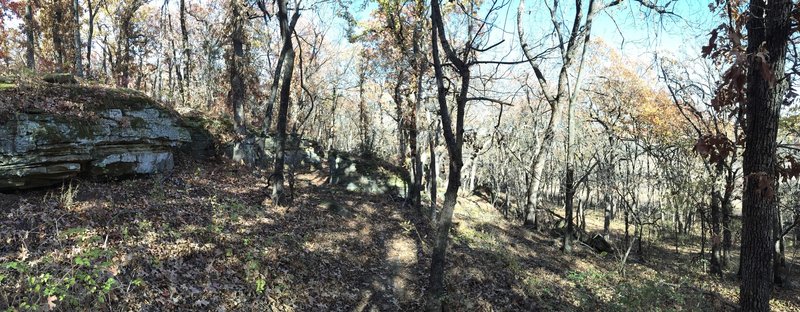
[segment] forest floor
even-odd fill
[[[60,189],[38,190],[0,196],[0,308],[14,310],[41,309],[67,310],[206,311],[292,310],[305,311],[417,311],[423,304],[429,261],[431,231],[421,214],[389,197],[357,194],[325,185],[325,177],[314,172],[298,175],[293,204],[277,208],[267,201],[267,173],[220,161],[200,162],[181,160],[174,173],[160,177],[107,182],[75,181]],[[508,221],[495,209],[478,195],[459,199],[447,264],[448,307],[453,311],[526,310],[580,311],[733,310],[739,288],[734,271],[715,279],[704,273],[704,263],[694,255],[700,249],[683,247],[676,253],[672,242],[645,243],[643,259],[630,260],[622,277],[617,254],[598,254],[579,244],[571,256],[560,253],[557,239]],[[798,290],[776,289],[772,307],[777,311],[799,311]],[[589,232],[597,231],[602,219],[594,215],[588,222]],[[795,259],[793,277],[798,279],[798,263]]]

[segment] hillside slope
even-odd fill
[[[179,159],[175,173],[157,178],[107,182],[76,181],[62,188],[0,195],[0,305],[20,310],[42,307],[60,310],[195,310],[240,311],[272,309],[283,311],[413,311],[421,309],[427,280],[430,229],[420,214],[389,197],[361,195],[325,185],[325,177],[313,171],[298,175],[294,203],[287,207],[273,207],[266,198],[266,173],[223,161],[201,162]],[[599,255],[580,247],[570,258],[560,253],[554,239],[511,223],[484,201],[474,196],[459,201],[448,270],[449,305],[452,311],[500,310],[619,311],[663,310],[729,310],[734,307],[737,285],[732,275],[721,281],[708,278],[690,254],[678,254],[657,245],[647,245],[646,261],[627,265],[626,278],[618,274],[619,263],[613,255]],[[774,310],[797,311],[800,307],[796,293],[779,289],[773,302]]]

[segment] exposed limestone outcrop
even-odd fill
[[[250,166],[271,169],[274,165],[274,153],[277,143],[274,137],[270,136],[251,135],[241,140],[233,143],[228,147],[227,151],[233,161]],[[285,165],[292,166],[296,169],[321,169],[322,162],[321,149],[316,143],[306,140],[302,140],[295,136],[289,136],[286,143],[285,158]]]
[[[174,164],[173,149],[191,144],[193,137],[200,137],[196,130],[183,123],[176,114],[136,91],[73,86],[39,93],[48,95],[35,98],[20,98],[21,104],[11,113],[0,116],[0,190],[23,189],[58,184],[65,179],[81,175],[105,178],[131,175],[161,173],[171,170]],[[64,110],[40,108],[38,101],[52,101],[56,107],[68,107]],[[4,92],[2,101],[14,101],[13,92]]]
[[[367,159],[343,153],[339,153],[335,155],[329,155],[328,162],[330,175],[332,184],[344,186],[349,191],[377,195],[394,195],[402,197],[406,197],[406,180],[403,174],[403,170],[392,165],[376,159]]]
[[[406,186],[403,170],[385,162],[376,159],[359,157],[348,153],[338,153],[334,152],[327,155],[328,173],[332,184],[345,187],[348,191],[376,195],[388,195],[405,196]],[[227,151],[232,160],[249,166],[272,169],[277,141],[271,136],[250,135],[245,138],[233,143],[228,146]],[[325,154],[320,146],[312,141],[300,139],[290,135],[286,145],[285,158],[285,165],[296,170],[323,169],[322,164]]]

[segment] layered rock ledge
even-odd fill
[[[0,94],[0,184],[0,190],[24,189],[59,184],[65,179],[81,175],[103,178],[142,174],[162,173],[171,170],[174,164],[173,152],[176,148],[187,146],[191,149],[192,138],[198,136],[181,121],[178,115],[141,93],[132,90],[91,87],[52,85],[22,90],[18,88],[3,90]]]

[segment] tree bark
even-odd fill
[[[563,238],[562,251],[566,253],[571,253],[572,249],[572,240],[574,231],[573,224],[573,213],[574,209],[573,202],[575,192],[574,187],[574,171],[572,168],[568,168],[566,172],[565,191],[566,191],[565,198],[565,220],[566,224]]]
[[[776,209],[776,140],[781,107],[787,86],[784,73],[787,44],[791,30],[790,13],[793,5],[791,0],[754,0],[749,4],[750,17],[746,25],[748,36],[748,66],[745,113],[746,117],[746,133],[743,163],[744,185],[742,205],[743,214],[742,229],[741,264],[742,278],[739,304],[743,311],[770,311],[769,302],[771,295],[773,274],[771,266],[774,251],[772,218]],[[763,50],[763,61],[755,55]],[[768,73],[764,74],[765,67]]]
[[[335,126],[337,102],[338,98],[337,87],[338,86],[334,85],[332,97],[332,104],[330,116],[330,121],[327,127],[328,128],[327,147],[326,149],[328,154],[328,164],[329,168],[328,184],[332,185],[337,183],[336,174],[336,161],[337,157],[335,152],[334,145],[336,135]]]
[[[436,219],[437,201],[437,196],[438,170],[439,166],[437,162],[436,147],[438,144],[438,123],[436,128],[432,127],[429,132],[429,140],[430,162],[430,178],[429,180],[431,208],[430,214],[431,220],[432,221]]]
[[[236,132],[240,135],[246,134],[245,117],[245,110],[244,108],[246,96],[246,90],[242,71],[244,66],[244,51],[243,47],[244,43],[244,22],[240,6],[239,0],[232,0],[231,5],[232,31],[231,30],[232,51],[230,51],[229,72],[230,85],[229,102],[233,111],[234,125]],[[181,91],[183,87],[182,82],[179,82]],[[173,62],[177,68],[177,63],[174,59]],[[176,75],[180,74],[179,70],[176,70]],[[175,50],[173,42],[173,51]]]
[[[463,165],[462,155],[464,120],[467,96],[471,74],[468,66],[463,60],[458,58],[452,49],[446,37],[438,0],[434,0],[431,5],[432,35],[432,54],[437,87],[437,98],[444,136],[449,156],[449,175],[443,206],[436,223],[436,232],[434,238],[434,246],[432,254],[429,280],[428,311],[442,311],[445,289],[444,281],[446,252],[449,241],[449,234],[458,193],[461,183],[461,172]],[[439,57],[439,43],[440,43],[449,61],[456,69],[461,79],[456,102],[456,124],[454,130],[447,101],[447,90],[444,85],[443,66]],[[469,56],[469,50],[463,54]]]
[[[272,186],[273,184],[272,196],[273,202],[281,204],[285,201],[284,186],[284,170],[287,121],[291,90],[291,83],[294,67],[294,58],[295,56],[291,41],[292,29],[289,24],[288,17],[287,0],[278,0],[278,6],[279,10],[278,14],[283,42],[283,49],[286,53],[283,72],[283,80],[281,84],[280,97],[277,123],[276,128],[276,137],[277,141],[275,155],[275,162],[272,177]],[[298,16],[299,9],[294,15],[293,20]]]
[[[264,134],[268,134],[272,126],[274,105],[278,92],[279,84],[281,80],[281,72],[284,67],[287,52],[285,44],[280,52],[277,63],[276,63],[269,95],[267,102],[267,106],[263,126],[263,130]],[[264,1],[260,0],[255,2],[264,15],[265,24],[268,20],[266,17],[269,13],[269,12]],[[297,21],[299,17],[299,12],[292,15],[292,20],[288,23],[289,35],[293,32]]]
[[[187,25],[186,20],[186,7],[185,0],[180,0],[179,4],[180,8],[179,16],[182,39],[183,57],[184,65],[183,72],[184,90],[187,91],[184,97],[184,104],[188,101],[190,96],[191,92],[189,92],[191,67],[191,52],[189,44],[189,38]]]
[[[710,274],[721,276],[722,274],[721,246],[722,241],[720,224],[721,224],[721,197],[715,185],[711,193],[711,212],[710,217],[711,235]]]
[[[54,11],[53,12],[54,19],[51,26],[53,49],[55,50],[56,56],[55,54],[56,67],[58,71],[64,71],[64,62],[65,54],[63,42],[63,38],[61,36],[61,32],[60,28],[63,24],[64,20],[62,15],[64,14],[62,6],[60,2],[54,2],[53,7]]]
[[[75,76],[80,77],[84,77],[81,52],[82,48],[81,33],[80,13],[81,9],[79,4],[79,0],[73,0],[73,16],[75,25],[74,34],[74,68]]]
[[[359,118],[360,126],[359,124],[360,143],[359,150],[362,155],[370,155],[372,152],[372,146],[369,134],[369,118],[365,100],[366,66],[363,63],[359,73]],[[365,63],[367,61],[362,59]]]
[[[33,1],[28,0],[25,9],[25,17],[24,15],[25,23],[26,45],[26,66],[31,70],[35,70],[35,28],[33,16]]]
[[[732,201],[735,181],[735,174],[732,168],[734,166],[728,166],[726,177],[725,190],[722,202],[722,247],[723,251],[722,260],[722,268],[728,268],[731,260],[731,250],[733,245],[732,240],[731,221],[731,217],[733,213]]]
[[[424,92],[423,87],[423,82],[426,66],[425,68],[426,61],[420,46],[422,38],[421,34],[422,30],[422,25],[417,25],[414,29],[412,38],[413,42],[412,50],[414,59],[413,63],[416,71],[415,84],[416,82],[415,93],[415,98],[411,105],[410,115],[408,119],[409,141],[413,172],[413,177],[411,191],[412,206],[418,211],[421,211],[421,194],[423,187],[422,183],[423,173],[422,157],[420,152],[421,148],[417,138],[419,133],[417,126],[417,115],[419,106],[422,105]],[[424,12],[424,5],[422,1],[418,1],[418,11]],[[420,13],[420,18],[423,18],[424,13]]]
[[[775,209],[774,222],[775,229],[774,230],[774,239],[775,249],[773,263],[774,285],[779,286],[783,286],[784,280],[782,269],[783,269],[785,262],[785,253],[784,238],[782,234],[783,219],[779,209]]]
[[[89,15],[88,24],[87,43],[86,52],[86,75],[90,77],[92,76],[91,70],[92,56],[92,50],[94,30],[94,25],[95,19],[99,10],[101,6],[99,2],[93,5],[92,0],[87,0],[88,11]]]
[[[406,141],[406,137],[407,133],[406,128],[406,117],[403,108],[403,104],[402,85],[405,79],[405,70],[399,70],[396,83],[395,83],[393,95],[393,99],[395,103],[395,107],[397,118],[397,140],[398,138],[397,162],[400,167],[406,168],[406,150],[407,146]]]
[[[604,238],[608,239],[609,237],[609,233],[612,214],[612,201],[611,196],[606,193],[603,198],[604,198],[603,203],[604,201],[604,219],[603,234]]]

